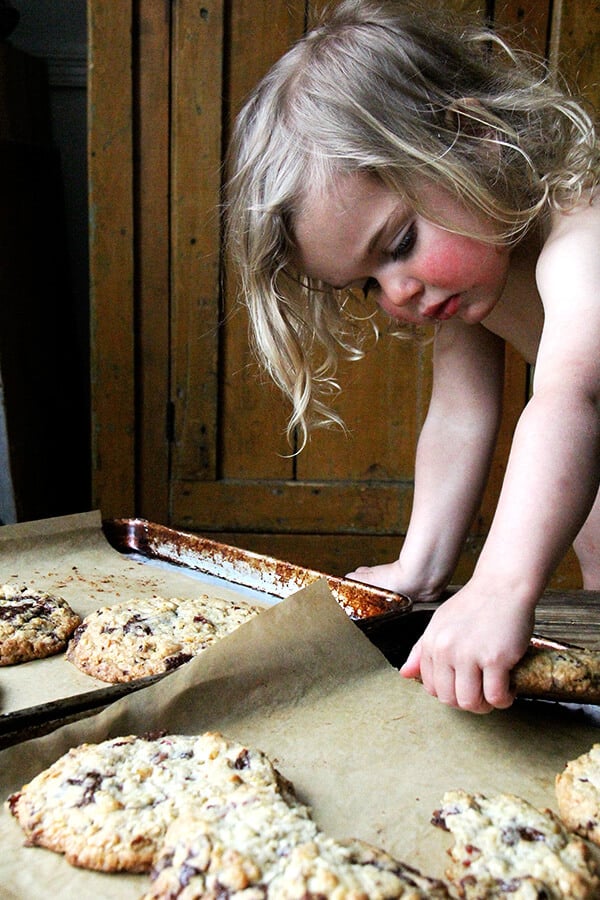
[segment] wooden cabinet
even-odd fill
[[[304,453],[291,457],[283,433],[288,411],[278,393],[260,374],[248,348],[246,315],[236,301],[235,278],[222,259],[220,209],[223,158],[231,122],[248,91],[305,27],[309,11],[301,0],[206,0],[89,0],[90,46],[89,116],[93,367],[93,437],[94,501],[106,516],[137,515],[339,574],[360,563],[390,560],[398,551],[410,512],[415,442],[426,411],[430,382],[430,350],[425,344],[384,339],[361,363],[343,367],[340,409],[351,431],[348,437],[336,431],[316,433]],[[524,44],[565,64],[593,94],[599,42],[600,14],[597,3],[539,0],[526,4],[498,1],[484,6],[500,24],[513,26]],[[466,578],[490,524],[512,430],[528,394],[528,371],[516,354],[507,359],[504,422],[490,486],[454,579]],[[554,583],[568,588],[579,582],[572,556],[568,558]],[[483,8],[478,2],[447,0],[449,6]]]

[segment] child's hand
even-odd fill
[[[400,672],[404,677],[413,678],[420,677],[427,692],[445,704],[478,713],[486,713],[495,708],[507,708],[512,704],[514,696],[510,688],[510,671],[526,652],[533,628],[534,613],[528,605],[512,602],[504,596],[483,595],[468,584],[439,607],[422,637],[415,645]]]
[[[402,570],[399,559],[394,562],[370,567],[366,566],[362,566],[347,574],[346,577],[360,582],[393,591],[400,592],[400,586],[402,583]]]
[[[425,589],[424,585],[418,582],[404,570],[399,559],[392,562],[371,567],[363,566],[346,575],[347,578],[407,596],[416,602],[427,602],[436,600],[439,595],[440,591],[429,591]]]

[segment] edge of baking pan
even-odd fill
[[[170,672],[165,672],[124,683],[113,684],[64,699],[51,701],[0,715],[0,749],[44,733],[79,717],[95,713],[119,699],[157,682],[167,676]]]
[[[134,552],[151,559],[167,562],[228,580],[282,599],[320,579],[325,579],[336,600],[349,616],[365,631],[373,630],[399,616],[404,616],[412,610],[412,602],[408,597],[351,580],[330,575],[271,557],[218,542],[200,535],[178,530],[140,518],[104,519],[102,525],[105,536],[113,548],[123,553]]]

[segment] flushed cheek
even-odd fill
[[[501,253],[495,247],[468,239],[458,239],[454,236],[451,240],[439,241],[436,247],[426,254],[422,261],[427,270],[429,283],[451,290],[464,290],[476,282],[499,279],[504,271],[504,264]]]

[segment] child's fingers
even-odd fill
[[[442,664],[437,666],[434,673],[432,673],[431,683],[428,692],[437,698],[442,703],[453,707],[458,706],[456,686],[457,681],[455,669],[451,666]]]
[[[461,709],[475,713],[486,713],[491,711],[492,707],[485,695],[484,686],[484,674],[476,663],[468,667],[461,668],[457,674],[456,681],[456,705]]]
[[[489,667],[484,670],[483,677],[483,686],[485,698],[492,707],[500,709],[507,708],[512,705],[514,698],[514,693],[510,687],[510,672],[504,668],[495,668]]]
[[[509,687],[509,674],[502,668],[488,667],[482,670],[474,664],[471,668],[460,668],[456,674],[456,705],[461,709],[480,714],[488,713],[494,709],[508,708],[512,703],[514,698]]]
[[[435,688],[433,688],[433,673],[431,678],[432,682],[427,691],[437,697],[441,702],[451,706],[457,706],[462,709],[481,714],[490,712],[494,708],[508,708],[514,700],[514,694],[510,689],[510,673],[501,668],[486,668],[483,672],[475,665],[470,671],[447,669],[447,675],[452,677],[443,678],[437,673],[435,679]],[[421,671],[422,653],[421,641],[418,641],[413,647],[406,661],[400,669],[400,673],[404,678],[423,680]]]

